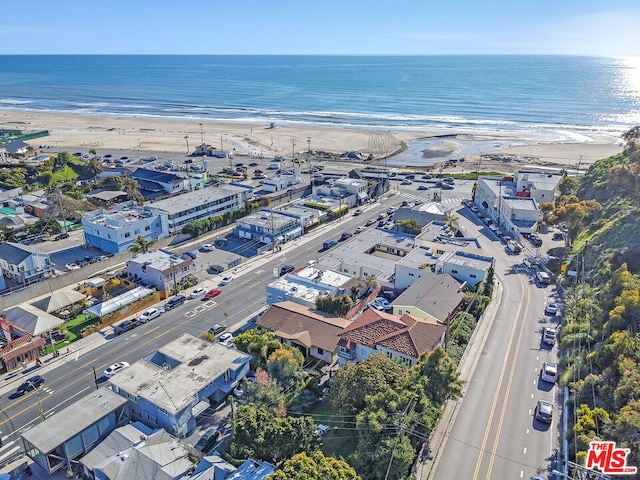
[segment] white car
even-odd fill
[[[223,343],[227,344],[232,342],[233,340],[233,336],[231,333],[227,332],[226,332],[224,333],[223,333],[218,337],[220,342]]]
[[[542,367],[541,376],[542,380],[547,381],[545,382],[555,383],[557,379],[558,367],[556,363],[552,362],[545,362]]]
[[[557,314],[558,310],[558,307],[556,303],[550,303],[546,305],[545,309],[545,313],[550,315],[554,315]]]
[[[233,277],[229,275],[230,276],[224,276],[220,282],[219,281],[219,286],[224,286],[231,282],[233,279]]]
[[[199,288],[195,288],[190,294],[190,298],[196,298],[201,295],[204,294],[205,290],[205,288],[203,287],[197,287]]]
[[[205,244],[201,246],[200,250],[204,252],[210,252],[214,250],[215,250],[215,246],[212,244]]]
[[[70,271],[79,270],[81,267],[77,264],[73,262],[72,262],[65,264],[65,268]]]
[[[106,378],[110,378],[115,374],[123,370],[128,367],[129,367],[129,363],[125,362],[120,362],[111,365],[104,371],[104,375]]]
[[[158,317],[164,313],[164,310],[160,308],[149,308],[141,314],[138,320],[141,323],[145,323]]]
[[[364,226],[360,226],[358,227],[357,227],[354,233],[358,234],[359,233],[363,232],[365,229],[365,227]]]

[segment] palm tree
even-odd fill
[[[132,245],[129,248],[130,251],[135,254],[140,253],[145,253],[150,251],[151,246],[155,244],[157,240],[147,240],[141,235],[134,240]]]
[[[90,175],[94,177],[94,181],[98,180],[97,179],[97,176],[103,169],[102,165],[99,160],[98,161],[95,157],[90,159],[89,160],[86,165],[87,170]]]
[[[123,191],[127,193],[128,197],[136,201],[138,205],[142,205],[144,202],[144,198],[140,192],[140,186],[136,180],[128,176],[118,177]]]

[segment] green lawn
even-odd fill
[[[68,165],[64,167],[66,168],[56,171],[53,175],[53,182],[58,182],[78,178],[78,174]]]

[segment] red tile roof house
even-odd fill
[[[432,351],[438,346],[444,343],[446,327],[438,323],[430,322],[405,314],[400,317],[373,309],[368,309],[358,318],[345,328],[340,335],[339,346],[339,362],[341,366],[347,361],[359,362],[365,359],[370,355],[376,353],[382,353],[393,359],[397,359],[405,366],[414,366],[422,353]]]
[[[331,365],[337,360],[338,350],[338,336],[350,322],[345,319],[328,315],[291,301],[285,301],[271,305],[255,324],[259,327],[273,332],[278,340],[286,344],[298,347],[306,358],[311,357]]]

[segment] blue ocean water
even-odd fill
[[[0,56],[0,109],[36,110],[137,116],[174,117],[223,121],[296,123],[385,128],[463,127],[514,130],[589,130],[617,132],[640,123],[640,60],[633,58],[546,56],[74,56]]]

